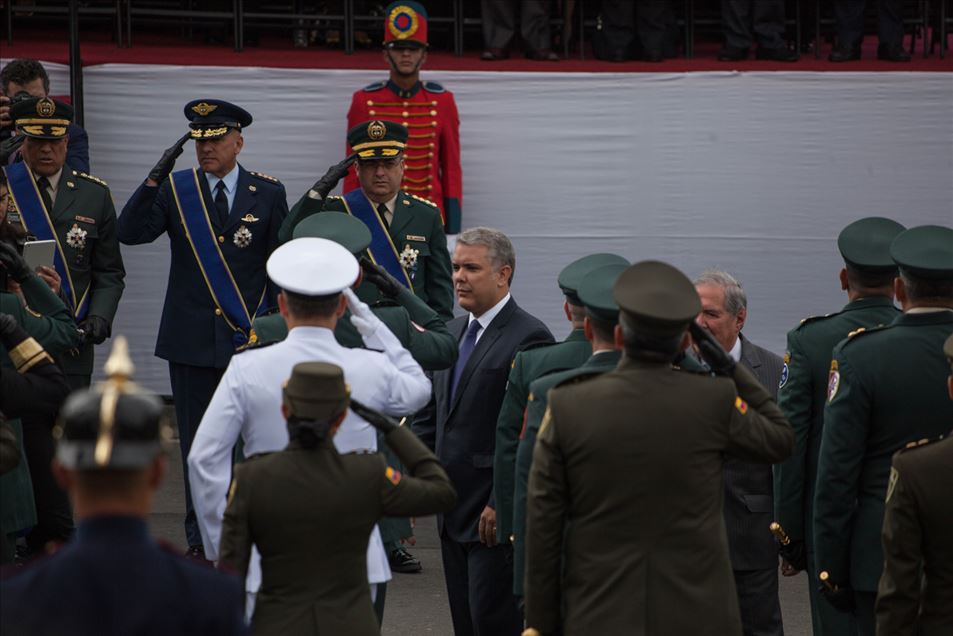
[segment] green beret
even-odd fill
[[[628,263],[613,263],[596,268],[583,277],[578,286],[578,296],[581,302],[594,317],[611,322],[617,322],[619,309],[613,294],[614,286],[618,278],[628,267]]]
[[[838,248],[845,262],[856,269],[874,272],[896,270],[896,264],[890,255],[890,246],[895,237],[905,230],[904,226],[890,219],[879,217],[868,217],[855,221],[843,229],[838,238]]]
[[[292,374],[283,387],[283,402],[289,411],[289,418],[325,423],[330,421],[345,411],[349,403],[349,389],[345,383],[342,369],[336,365],[322,362],[302,362],[293,367]]]
[[[336,212],[314,214],[306,218],[295,226],[293,233],[293,239],[308,237],[328,239],[341,245],[357,256],[363,252],[369,245],[371,241],[370,231],[362,221],[350,215]]]
[[[605,265],[614,264],[623,264],[627,266],[629,262],[623,257],[608,253],[598,253],[583,257],[572,262],[561,270],[558,276],[557,282],[562,291],[574,305],[582,305],[577,293],[581,280],[592,271]]]
[[[676,335],[682,332],[701,310],[701,303],[695,288],[690,279],[679,270],[669,264],[657,261],[642,261],[627,268],[619,277],[614,286],[614,297],[620,308],[638,329],[660,336]]]
[[[72,106],[63,102],[45,97],[41,98],[33,97],[13,100],[10,107],[10,117],[14,121],[17,132],[27,137],[54,140],[64,138],[67,134],[69,125],[73,118],[74,112]]]
[[[347,134],[347,141],[353,152],[357,153],[359,160],[369,160],[395,158],[401,155],[405,148],[408,137],[408,129],[399,123],[383,120],[372,120],[363,122],[351,128]]]
[[[940,280],[953,279],[953,228],[933,225],[926,225],[908,229],[898,235],[893,241],[890,248],[892,258],[903,272],[920,278]]]

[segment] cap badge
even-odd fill
[[[386,127],[382,121],[374,120],[368,125],[367,132],[369,138],[376,141],[383,139],[386,133]]]
[[[192,110],[200,116],[204,117],[218,108],[218,106],[209,104],[205,102],[201,102],[192,107]]]
[[[397,39],[406,39],[412,37],[417,31],[419,27],[419,21],[418,14],[410,7],[406,5],[397,5],[391,12],[388,18],[388,27],[393,37]]]
[[[245,248],[249,246],[253,237],[252,233],[246,226],[242,225],[238,229],[233,236],[233,243],[239,248]]]
[[[38,100],[36,104],[36,111],[39,116],[44,117],[50,117],[54,115],[56,108],[54,101],[51,99],[45,97]]]
[[[66,233],[66,241],[69,247],[80,250],[84,249],[86,245],[87,232],[74,223],[71,229]]]

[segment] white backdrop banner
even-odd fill
[[[885,215],[908,225],[953,223],[953,73],[776,73],[607,74],[436,72],[425,74],[454,92],[460,112],[464,183],[463,227],[482,225],[500,228],[513,239],[518,255],[513,295],[524,308],[543,319],[559,338],[568,332],[555,276],[572,259],[597,251],[614,251],[632,260],[659,259],[673,263],[691,276],[708,267],[724,268],[738,277],[749,296],[748,338],[781,354],[786,332],[806,316],[838,310],[847,300],[839,289],[836,235],[846,224],[862,216]],[[353,90],[383,77],[380,71],[109,65],[84,69],[86,126],[90,136],[92,173],[108,181],[119,210],[162,153],[187,129],[182,106],[192,98],[213,97],[235,102],[252,112],[256,121],[246,131],[241,164],[283,180],[291,206],[329,165],[343,159],[347,110]],[[168,246],[164,238],[151,245],[122,248],[129,276],[113,332],[129,335],[140,381],[155,390],[169,393],[166,364],[151,356],[167,282]],[[61,67],[55,70],[53,93],[66,93],[65,76]],[[190,147],[177,167],[195,162]]]

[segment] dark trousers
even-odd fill
[[[74,530],[72,511],[68,496],[56,483],[51,470],[51,463],[55,453],[55,444],[52,436],[53,418],[23,417],[22,421],[23,427],[23,444],[29,467],[33,490],[37,519],[37,523],[26,536],[26,542],[31,554],[42,554],[47,543],[62,543],[68,541]]]
[[[778,572],[777,568],[758,570],[733,570],[738,597],[744,636],[783,636],[780,604],[778,596]]]
[[[191,366],[169,362],[170,376],[182,458],[186,501],[185,532],[189,547],[199,547],[203,545],[192,501],[188,472],[187,459],[192,441],[210,400],[224,372],[224,369]]]
[[[441,547],[445,577],[455,636],[517,636],[521,633],[523,620],[512,592],[513,560],[511,545],[500,545],[490,548],[479,542],[460,543],[441,535]]]
[[[549,21],[548,0],[481,0],[481,15],[485,48],[504,49],[509,45],[515,33],[516,25],[516,8],[519,7],[520,32],[526,49],[537,51],[551,48]]]
[[[864,11],[867,0],[834,0],[834,13],[837,25],[839,46],[858,47],[862,42],[864,31]],[[879,42],[898,46],[902,44],[903,34],[902,9],[903,0],[878,0],[878,26]]]
[[[673,34],[676,27],[676,23],[671,0],[643,0],[636,3],[636,28],[643,52],[651,52],[655,51],[674,56],[675,48]]]
[[[854,592],[856,609],[855,613],[858,636],[875,636],[876,629],[875,612],[875,608],[876,592]]]
[[[782,48],[786,45],[783,38],[785,13],[784,0],[721,0],[721,13],[726,46],[741,49],[749,49],[756,39],[759,47],[766,49]]]

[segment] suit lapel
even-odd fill
[[[493,320],[490,325],[480,337],[467,363],[462,371],[458,384],[456,393],[448,411],[448,417],[452,413],[459,401],[471,377],[493,345],[500,337],[506,324],[516,308],[515,301],[511,298]],[[463,321],[465,325],[469,321]]]
[[[390,226],[389,233],[394,240],[395,246],[399,252],[403,247],[399,244],[404,229],[413,217],[411,207],[403,202],[410,200],[407,194],[401,191],[395,200],[395,205],[393,217],[393,221]]]
[[[248,186],[253,185],[251,178],[243,168],[239,166],[239,176],[236,187],[236,191],[231,210],[225,226],[221,229],[226,230],[242,221],[243,218],[248,214],[255,216],[254,211],[257,199],[257,190],[251,190]],[[254,223],[250,223],[249,230],[255,231]]]
[[[756,376],[760,378],[760,375],[754,370],[762,366],[762,360],[759,353],[743,336],[739,334],[739,338],[741,339],[741,359],[752,371]]]
[[[72,170],[65,163],[57,185],[57,195],[53,208],[50,212],[52,218],[58,218],[66,213],[75,201],[75,190],[67,185],[67,180],[75,185],[72,176]]]

